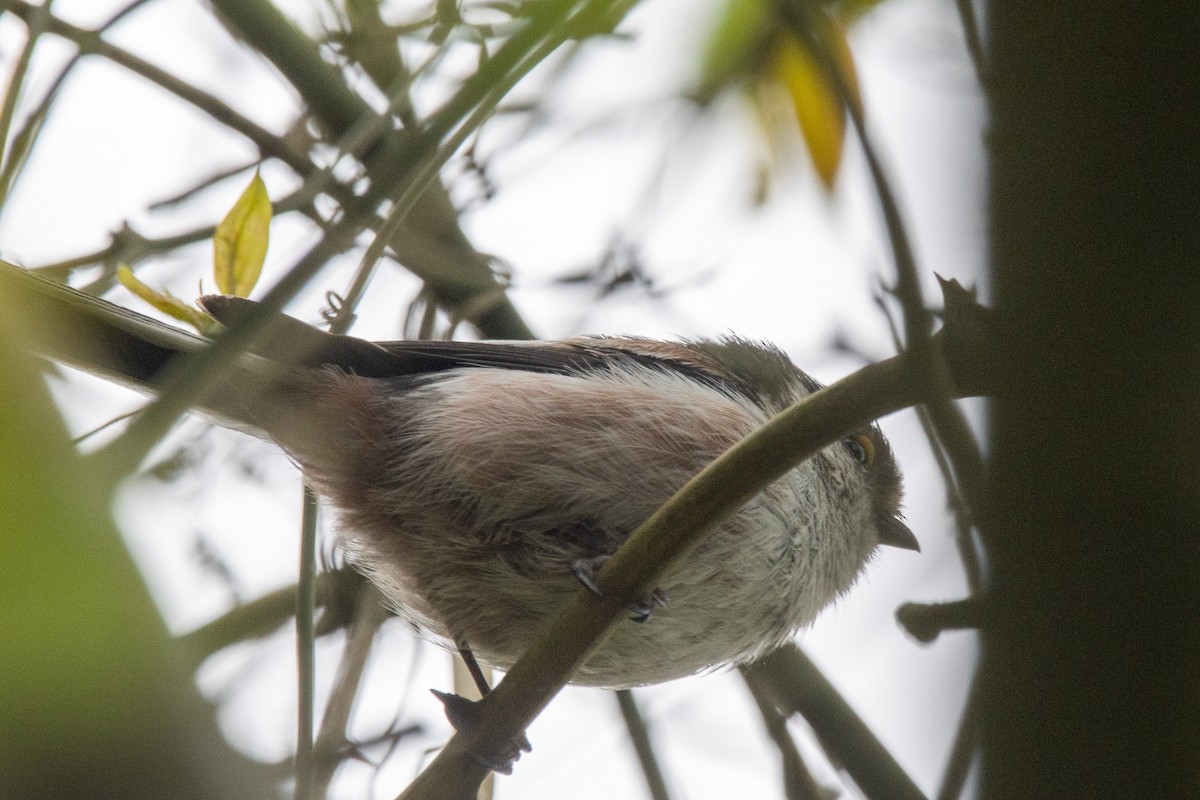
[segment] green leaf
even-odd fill
[[[257,283],[266,254],[272,211],[271,203],[264,183],[257,170],[254,177],[225,217],[217,226],[213,236],[214,254],[214,276],[218,289],[225,294],[247,297]]]
[[[699,94],[702,101],[706,101],[753,73],[755,60],[759,57],[769,30],[766,8],[761,0],[727,0],[710,34],[702,56]]]
[[[68,335],[72,329],[60,301],[25,305],[19,292],[0,294],[0,468],[0,684],[0,739],[0,794],[7,798],[116,798],[136,800],[267,797],[275,793],[266,773],[233,751],[220,737],[210,705],[198,696],[191,674],[196,662],[168,633],[139,572],[111,518],[113,484],[120,478],[100,451],[83,459],[72,444],[42,372],[47,368],[31,355],[41,334]],[[99,354],[112,344],[93,339],[86,344]]]
[[[161,312],[191,325],[203,333],[209,330],[215,322],[211,317],[164,290],[155,290],[142,282],[126,264],[120,264],[117,270],[117,278],[126,289]]]

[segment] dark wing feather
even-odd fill
[[[611,366],[614,356],[610,354],[597,353],[570,341],[557,342],[483,341],[406,340],[375,343],[381,348],[404,363],[428,365],[416,371],[423,372],[460,368],[493,368],[557,374],[573,374]]]
[[[472,342],[419,340],[372,342],[354,337],[327,333],[294,319],[282,316],[269,334],[252,348],[257,354],[281,362],[311,367],[334,366],[364,377],[379,378],[410,378],[428,376],[451,369],[478,368],[506,369],[553,374],[574,374],[602,372],[633,364],[675,372],[729,394],[753,396],[745,382],[725,368],[722,362],[696,345],[634,338],[581,338],[551,342],[495,341]],[[253,308],[253,301],[227,296],[202,297],[201,305],[224,325],[233,325]]]
[[[492,368],[556,374],[581,374],[602,372],[633,365],[674,372],[728,394],[749,395],[748,387],[718,361],[689,344],[633,338],[583,337],[574,339],[546,342],[498,341],[467,342],[447,341],[400,341],[375,343],[401,360],[438,365],[423,372],[452,368]]]

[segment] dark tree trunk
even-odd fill
[[[995,492],[985,518],[994,617],[983,636],[981,797],[1200,797],[1200,3],[1009,2],[990,3],[989,30],[994,116],[992,126],[992,246],[996,303],[1004,317],[1003,369],[1013,394],[994,406],[991,451]]]

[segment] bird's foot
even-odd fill
[[[575,578],[586,588],[598,597],[604,595],[595,581],[595,575],[612,556],[606,555],[592,557],[575,559],[571,565],[571,571]],[[630,620],[639,623],[645,623],[650,619],[656,607],[665,607],[667,603],[667,596],[665,591],[660,588],[655,588],[648,596],[630,603],[627,607],[630,612]]]

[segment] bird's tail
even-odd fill
[[[290,317],[281,316],[249,353],[241,354],[196,401],[196,409],[223,425],[275,440],[304,461],[315,452],[328,452],[346,433],[337,427],[347,416],[324,406],[355,399],[344,384],[355,381],[354,366],[321,369],[329,363],[323,354],[335,349],[342,361],[377,357],[370,342],[327,334]],[[0,334],[16,339],[19,347],[148,394],[156,394],[182,362],[212,345],[208,340],[1,261],[0,266]],[[222,324],[235,324],[254,304],[239,298],[210,297],[201,302]],[[328,396],[335,388],[347,398]]]
[[[180,356],[198,351],[206,346],[205,340],[167,324],[139,314],[5,262],[0,262],[0,295],[6,316],[5,335],[17,339],[18,345],[52,359],[142,391],[154,391]]]

